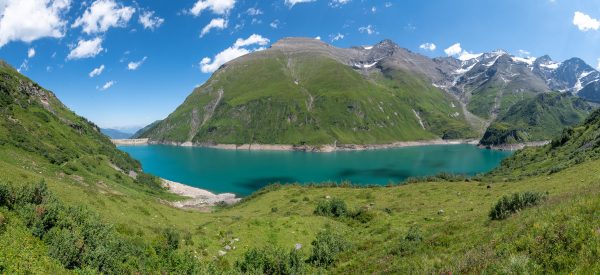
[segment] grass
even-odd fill
[[[453,271],[458,273],[507,268],[511,261],[525,261],[534,266],[524,266],[531,271],[556,270],[551,266],[545,266],[544,255],[534,255],[538,251],[522,251],[521,242],[531,242],[542,229],[555,230],[558,221],[572,223],[576,220],[583,223],[584,233],[576,228],[578,233],[591,242],[584,250],[597,249],[598,234],[593,230],[600,228],[598,219],[585,219],[585,215],[596,215],[600,209],[599,195],[600,187],[600,162],[594,161],[576,166],[550,176],[540,176],[516,182],[457,182],[417,183],[400,186],[363,188],[288,186],[276,187],[253,197],[238,205],[220,210],[214,213],[201,213],[178,210],[165,205],[154,196],[138,190],[116,185],[111,187],[113,194],[88,186],[43,174],[51,189],[67,203],[87,205],[101,214],[105,221],[113,223],[122,234],[140,234],[150,240],[167,227],[191,234],[194,245],[185,248],[203,252],[202,260],[210,262],[229,241],[237,238],[236,249],[219,258],[223,266],[232,268],[248,249],[272,245],[288,250],[300,242],[302,255],[308,257],[312,242],[318,233],[327,228],[344,236],[354,248],[340,254],[330,272],[348,273],[358,269],[368,272],[404,272],[409,270],[423,272],[436,272]],[[549,192],[548,200],[535,207],[524,210],[500,222],[490,221],[488,217],[489,210],[502,196],[525,191]],[[327,196],[345,201],[349,210],[367,209],[374,217],[365,224],[350,218],[325,217],[313,214],[320,200],[326,200]],[[423,239],[416,250],[402,257],[393,257],[393,252],[410,229],[417,227]],[[3,164],[4,169],[2,181],[34,181],[40,177],[37,171]],[[598,268],[586,253],[557,270],[589,271]],[[579,253],[580,247],[574,253]]]
[[[364,76],[347,66],[327,57],[309,54],[287,56],[277,51],[265,51],[260,56],[233,63],[218,72],[204,85],[196,90],[166,119],[143,135],[155,140],[184,142],[190,139],[198,143],[219,143],[236,144],[255,143],[272,144],[317,145],[338,143],[343,144],[369,144],[413,140],[428,140],[442,137],[449,139],[472,137],[476,136],[466,122],[461,110],[450,105],[460,106],[457,102],[418,76],[402,71],[389,71],[384,75]],[[208,106],[217,105],[219,90],[225,91],[213,113]],[[413,112],[418,112],[424,121],[424,130]]]
[[[538,95],[531,99],[527,99],[514,104],[510,108],[507,112],[490,125],[480,142],[485,145],[495,145],[544,140],[549,140],[559,135],[565,127],[571,127],[580,123],[588,116],[592,109],[585,101],[567,94],[553,93],[547,93]]]

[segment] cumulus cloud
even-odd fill
[[[29,47],[28,52],[27,54],[28,58],[33,58],[36,54],[36,52],[34,48],[30,48]]]
[[[476,58],[482,55],[481,53],[471,53],[463,49],[462,48],[460,43],[455,43],[443,51],[449,56],[454,56],[463,61],[471,59]]]
[[[263,13],[260,9],[256,8],[249,8],[246,12],[247,14],[251,16],[255,16],[262,15]]]
[[[139,17],[139,23],[143,25],[144,29],[147,29],[154,30],[159,27],[164,23],[164,19],[154,15],[154,11],[144,11]]]
[[[285,0],[285,5],[286,5],[290,8],[292,8],[294,5],[302,3],[307,3],[317,1],[315,0]]]
[[[366,33],[370,35],[373,34],[378,34],[378,33],[375,29],[375,27],[371,25],[369,25],[361,27],[358,29],[360,33]]]
[[[332,0],[329,2],[329,6],[334,7],[339,7],[344,5],[350,2],[352,0]]]
[[[598,30],[600,27],[600,21],[591,17],[588,15],[578,11],[574,13],[573,21],[572,21],[575,26],[581,31]]]
[[[72,26],[73,28],[82,27],[84,33],[90,34],[105,32],[112,27],[125,27],[131,18],[135,10],[134,8],[125,6],[118,4],[113,0],[96,0],[83,14],[82,16],[76,19]]]
[[[140,60],[136,62],[129,62],[127,68],[127,69],[132,71],[135,70],[136,70],[146,61],[147,57],[145,57]]]
[[[213,29],[221,29],[221,30],[226,28],[228,24],[228,21],[223,18],[215,18],[217,19],[212,19],[209,24],[208,24],[203,28],[201,32],[200,37],[202,37],[207,34]]]
[[[89,77],[92,78],[96,76],[98,76],[103,73],[103,72],[105,68],[105,66],[103,65],[99,66],[101,67],[95,68],[89,73]]]
[[[522,57],[527,57],[531,56],[531,52],[527,51],[528,50],[519,49],[518,51],[518,55]]]
[[[101,87],[97,87],[98,90],[103,91],[104,91],[110,88],[116,84],[116,81],[112,81],[112,80],[107,82]]]
[[[28,43],[44,37],[60,38],[66,35],[64,31],[67,21],[63,19],[63,15],[67,12],[71,4],[70,0],[0,0],[0,47],[12,41],[22,41]]]
[[[344,39],[345,36],[343,34],[339,33],[338,33],[334,35],[330,35],[331,39],[332,43],[333,42]]]
[[[436,45],[433,43],[428,43],[430,42],[422,44],[418,47],[421,49],[429,51],[434,51],[436,49]]]
[[[198,0],[189,12],[195,16],[199,16],[204,10],[211,10],[213,13],[221,15],[228,14],[230,10],[234,8],[236,0]]]
[[[89,40],[79,40],[77,45],[71,50],[67,57],[70,60],[86,58],[94,57],[103,51],[102,44],[103,40],[99,37]]]
[[[448,56],[452,56],[460,54],[462,51],[461,45],[460,43],[456,43],[452,45],[444,50],[444,51]]]
[[[236,58],[255,51],[264,49],[264,48],[270,41],[269,39],[265,38],[257,34],[253,34],[245,39],[238,38],[235,43],[230,47],[224,50],[216,55],[212,59],[208,57],[203,58],[200,63],[200,68],[203,73],[211,73],[216,71],[219,67],[228,62]],[[254,48],[250,49],[249,46],[259,46],[258,48]]]
[[[277,29],[279,26],[280,22],[279,20],[275,20],[273,21],[269,24],[271,28]]]

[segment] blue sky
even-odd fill
[[[196,86],[205,82],[218,65],[237,55],[266,47],[286,36],[320,37],[324,41],[340,47],[372,44],[387,38],[410,50],[429,56],[444,56],[448,53],[475,53],[503,49],[516,55],[539,56],[546,54],[559,61],[576,56],[597,68],[600,56],[600,1],[557,0],[449,1],[337,0],[277,0],[271,1],[249,0],[0,0],[0,57],[43,86],[53,91],[68,107],[103,127],[141,126],[166,116],[175,109]]]

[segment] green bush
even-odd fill
[[[236,262],[236,266],[239,271],[245,274],[305,274],[305,265],[298,250],[294,249],[287,252],[284,249],[271,246],[260,249],[254,248],[247,251],[241,260]]]
[[[314,266],[326,268],[332,265],[340,253],[349,249],[349,243],[340,235],[327,230],[318,233],[315,239],[312,243],[312,252],[308,260]]]
[[[323,200],[319,201],[316,208],[314,212],[317,215],[323,216],[338,217],[342,217],[346,215],[348,211],[346,204],[342,199],[335,198],[330,200]]]
[[[517,212],[525,208],[537,205],[542,201],[546,199],[547,194],[536,192],[531,192],[527,191],[529,192],[516,193],[511,196],[503,196],[490,211],[489,216],[492,220],[500,220],[504,219]]]
[[[392,249],[392,254],[397,255],[405,256],[410,255],[415,253],[419,247],[423,239],[420,231],[418,227],[411,227],[408,231],[405,236],[400,239],[398,246]]]

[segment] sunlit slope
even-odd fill
[[[511,106],[506,113],[498,117],[496,121],[492,123],[485,133],[480,143],[486,145],[491,145],[510,144],[524,142],[544,140],[550,140],[560,135],[564,128],[571,127],[578,124],[586,118],[593,108],[582,99],[565,94],[553,93],[543,93],[532,98],[520,101]]]
[[[427,140],[439,138],[463,138],[476,136],[465,121],[458,103],[442,91],[434,87],[419,75],[408,71],[394,70],[374,77],[366,76],[332,58],[315,53],[304,53],[288,54],[283,50],[271,49],[229,63],[216,72],[207,83],[197,89],[166,119],[142,135],[155,141],[176,142],[243,144],[253,143],[272,144],[317,145],[338,143],[345,144],[372,144],[411,140]]]

